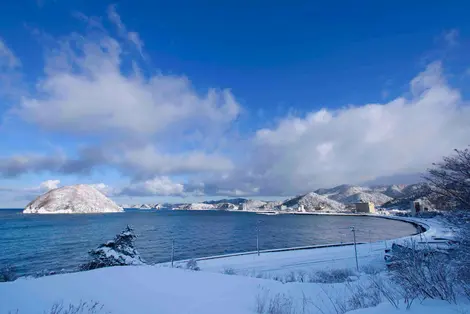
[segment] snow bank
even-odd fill
[[[24,279],[0,284],[0,313],[17,313],[21,314],[48,313],[53,305],[62,302],[67,308],[67,304],[78,304],[82,301],[94,301],[103,306],[103,311],[97,313],[125,314],[134,313],[144,314],[148,313],[171,314],[175,313],[234,314],[256,314],[257,299],[264,296],[267,303],[276,296],[283,296],[292,301],[292,309],[297,313],[302,313],[302,302],[304,295],[319,308],[308,304],[305,313],[335,313],[330,300],[345,300],[348,296],[344,284],[291,283],[283,284],[276,281],[238,276],[147,266],[124,266],[105,268],[91,271],[45,277],[34,279]],[[463,305],[453,305],[444,301],[426,300],[420,304],[416,302],[409,311],[402,304],[399,312],[385,302],[377,307],[357,310],[350,313],[361,314],[379,313],[383,314],[396,313],[425,313],[429,314],[462,313]]]
[[[91,300],[96,301],[103,305],[105,311],[113,314],[146,313],[212,313],[216,314],[225,313],[254,313],[254,304],[259,285],[261,285],[275,292],[280,292],[284,291],[282,283],[251,278],[199,272],[178,269],[160,268],[149,266],[125,266],[106,268],[84,272],[45,277],[30,280],[24,279],[13,282],[0,284],[0,314],[18,310],[19,314],[42,313],[50,308],[55,303],[63,300],[64,304],[72,303],[76,304],[83,300]]]

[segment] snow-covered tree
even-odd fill
[[[140,265],[145,263],[134,247],[134,241],[136,237],[132,228],[127,226],[125,230],[116,236],[114,240],[108,242],[89,252],[92,259],[91,261],[81,266],[81,270],[88,270],[105,267],[131,265]]]
[[[433,168],[428,170],[428,172],[425,178],[430,184],[432,192],[456,203],[466,209],[470,209],[470,150],[468,149],[461,150],[455,149],[455,155],[444,157],[442,162],[433,164]]]

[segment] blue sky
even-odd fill
[[[343,183],[385,182],[408,183],[443,155],[468,144],[469,112],[467,100],[470,77],[469,42],[470,24],[464,2],[458,6],[439,1],[379,3],[375,1],[302,2],[254,2],[226,1],[222,3],[196,2],[130,1],[110,2],[44,0],[8,2],[1,7],[0,22],[0,207],[21,206],[36,195],[56,186],[78,183],[92,183],[119,202],[196,200],[229,196],[282,197]]]

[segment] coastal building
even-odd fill
[[[376,213],[374,203],[370,202],[361,202],[355,204],[355,212],[358,213]]]
[[[416,216],[418,214],[422,212],[426,212],[430,210],[431,206],[429,205],[431,205],[429,201],[425,199],[420,199],[410,202],[410,212],[412,216]]]

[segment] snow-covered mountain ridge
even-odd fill
[[[397,204],[402,207],[406,208],[411,200],[422,199],[423,195],[423,191],[427,185],[424,183],[419,183],[408,185],[385,185],[369,187],[350,185],[341,185],[331,188],[323,188],[285,200],[275,201],[265,201],[254,199],[237,198],[231,199],[211,200],[200,203],[166,204],[147,204],[127,205],[122,207],[128,208],[151,209],[198,210],[229,210],[252,211],[297,211],[301,212],[318,211],[323,211],[338,212],[345,211],[347,207],[355,203],[362,202],[373,202],[376,206],[391,207],[396,207]]]

